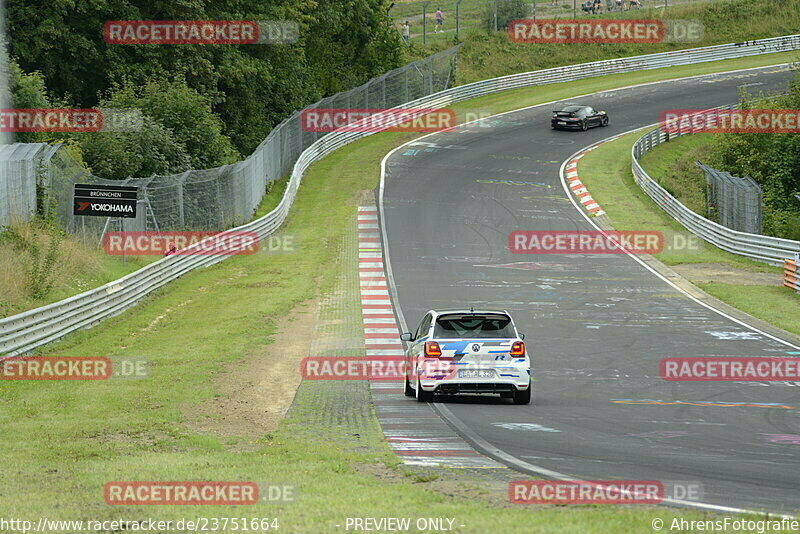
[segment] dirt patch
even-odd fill
[[[739,285],[774,285],[781,286],[783,282],[781,273],[753,272],[735,268],[723,263],[698,263],[696,264],[685,264],[670,266],[673,270],[685,278],[696,284],[701,283],[721,283]]]
[[[226,444],[237,450],[254,450],[257,446],[256,441],[275,429],[291,405],[300,382],[299,361],[309,355],[312,335],[316,328],[318,303],[316,299],[299,305],[279,323],[274,342],[250,354],[243,360],[226,365],[225,370],[214,380],[214,386],[220,395],[202,405],[184,408],[188,429],[193,432],[220,437],[241,437],[246,439]]]

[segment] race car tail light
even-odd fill
[[[525,356],[525,346],[524,342],[520,341],[515,341],[512,345],[510,352],[510,356]]]
[[[425,357],[441,357],[442,353],[441,349],[438,343],[434,341],[426,341],[424,347]]]

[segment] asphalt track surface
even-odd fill
[[[631,87],[568,100],[587,104],[609,113],[611,125],[586,132],[550,131],[550,104],[520,111],[431,136],[395,151],[387,158],[383,210],[387,244],[399,308],[412,331],[427,309],[476,308],[507,309],[525,337],[535,376],[533,404],[521,407],[493,397],[436,398],[468,432],[516,459],[585,480],[651,480],[702,483],[702,503],[793,514],[800,508],[800,383],[668,382],[659,378],[658,363],[664,357],[707,356],[780,356],[796,350],[698,304],[626,255],[513,255],[506,246],[509,233],[515,230],[595,230],[569,200],[558,177],[561,163],[580,149],[612,135],[657,122],[661,109],[700,109],[736,102],[739,88],[782,90],[792,75],[784,68],[773,67]]]

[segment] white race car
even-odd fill
[[[415,396],[419,402],[431,402],[434,395],[445,395],[465,393],[485,393],[498,394],[503,398],[512,398],[515,404],[530,404],[532,390],[530,361],[526,352],[524,336],[518,333],[510,315],[504,311],[431,311],[424,316],[415,333],[403,333],[400,338],[408,343],[405,355],[406,370],[404,388],[405,396]]]

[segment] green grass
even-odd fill
[[[673,235],[689,235],[685,229],[654,204],[635,182],[631,172],[631,145],[648,130],[644,129],[627,135],[606,144],[590,152],[579,161],[578,167],[580,179],[609,217],[615,229],[659,231],[665,234],[665,242],[670,242]],[[795,319],[800,313],[800,298],[784,287],[764,285],[737,285],[718,283],[697,285],[729,305],[792,333],[800,335],[800,323]],[[782,269],[729,253],[704,242],[696,241],[700,248],[696,250],[667,250],[654,256],[669,265],[700,263],[718,263],[742,271],[775,273],[777,278]],[[672,144],[677,142],[672,141],[651,155],[647,169],[662,173],[668,165],[655,160],[678,152],[688,143],[683,143],[676,148]],[[679,142],[700,136],[680,137]],[[661,179],[662,174],[650,174],[655,179]]]
[[[308,169],[283,231],[296,236],[297,251],[275,256],[241,256],[185,275],[125,313],[90,330],[75,334],[41,352],[47,355],[147,358],[151,363],[150,377],[140,380],[110,380],[106,382],[0,382],[0,426],[4,429],[0,455],[5,491],[0,491],[0,507],[4,517],[85,519],[213,517],[280,517],[282,532],[334,532],[346,517],[455,517],[459,532],[509,532],[568,533],[649,532],[653,517],[703,519],[705,514],[681,510],[606,506],[529,508],[493,506],[483,502],[437,493],[410,478],[388,481],[360,472],[357,466],[394,464],[387,447],[369,453],[352,451],[346,444],[306,438],[303,417],[285,419],[277,430],[253,443],[242,437],[221,438],[188,430],[184,408],[206,402],[220,394],[213,381],[226,364],[256,358],[263,352],[281,350],[271,345],[277,321],[301,303],[316,296],[330,294],[343,267],[337,256],[346,232],[353,229],[359,194],[376,187],[380,160],[392,148],[412,138],[412,134],[378,134],[338,150]],[[115,480],[237,480],[289,484],[297,487],[298,497],[295,503],[249,507],[111,507],[103,504],[102,484]],[[597,78],[569,85],[541,87],[494,96],[458,106],[461,111],[477,107],[495,112],[606,88],[615,82]],[[659,73],[664,78],[680,74],[709,72],[721,66],[709,64]],[[659,78],[653,71],[614,79],[620,85]],[[255,448],[253,452],[231,452],[243,443]]]
[[[529,45],[512,43],[504,32],[493,35],[473,29],[486,2],[475,0],[463,0],[461,12],[465,27],[464,44],[459,53],[456,83],[460,84],[513,73],[604,59],[727,42],[741,41],[794,33],[800,21],[800,0],[790,0],[776,5],[768,0],[718,0],[712,3],[698,2],[677,6],[672,2],[667,18],[700,19],[705,23],[705,39],[699,43],[678,44],[600,45],[581,44],[567,45]],[[21,278],[19,267],[6,267],[0,257],[0,316],[11,315],[65,298],[111,281],[131,272],[158,257],[130,259],[125,269],[120,257],[108,257],[90,246],[83,254],[92,262],[73,271],[65,269],[54,291],[47,299],[37,300],[26,298],[18,283]],[[564,87],[574,88],[579,93],[633,83],[639,83],[694,73],[715,72],[745,66],[772,64],[779,57],[784,61],[796,61],[798,53],[786,54],[714,63],[707,66],[693,66],[631,74],[609,76],[599,80],[589,80],[566,86],[562,84],[548,86],[540,90],[522,89],[473,100],[455,107],[463,112],[504,110],[533,104],[546,95],[549,100],[562,99]],[[415,44],[409,50],[409,59],[427,57],[431,52],[452,47],[454,33],[439,34],[425,49]],[[255,214],[261,217],[276,205],[285,186],[285,178],[276,184],[275,194],[266,195]],[[626,12],[606,14],[602,17],[659,18],[665,15],[662,9],[643,9]],[[562,11],[571,14],[571,3],[560,1],[553,7],[550,1],[539,2],[539,17]],[[446,12],[446,28],[454,28],[455,1],[448,0],[439,4],[431,3],[429,17],[439,6]],[[390,13],[398,20],[420,8],[419,3],[399,2]],[[649,0],[645,0],[645,6],[654,4]],[[75,245],[80,238],[72,238]]]
[[[667,236],[675,233],[688,234],[685,229],[656,206],[634,181],[631,171],[630,156],[632,144],[647,131],[647,129],[632,133],[606,144],[584,156],[579,162],[579,174],[583,183],[586,184],[593,197],[608,215],[616,230],[644,230],[661,231]],[[757,272],[777,272],[778,268],[728,253],[709,244],[702,242],[699,250],[667,250],[655,255],[657,259],[669,265],[677,265],[687,263],[725,263],[737,268]]]
[[[662,9],[644,9],[625,13],[622,18],[663,19],[689,19],[700,20],[704,27],[703,41],[691,43],[651,43],[605,44],[583,43],[561,44],[528,44],[511,42],[506,32],[491,33],[475,30],[465,32],[461,37],[463,44],[458,53],[457,84],[464,84],[498,76],[607,59],[669,51],[794,34],[800,23],[800,0],[792,0],[779,4],[765,0],[718,0],[714,2],[688,4],[670,8],[666,15]],[[413,40],[408,55],[414,59],[425,57],[432,52],[446,49],[454,45],[453,33],[429,39],[427,47],[422,47],[420,41]],[[601,17],[621,18],[618,12]]]
[[[746,286],[718,283],[706,283],[697,285],[708,293],[732,306],[757,317],[784,330],[800,335],[800,325],[797,318],[800,313],[800,295],[794,293],[785,287],[777,286]]]
[[[642,158],[641,163],[643,167],[648,173],[652,177],[670,193],[691,210],[706,217],[705,183],[704,172],[694,164],[695,160],[708,165],[708,156],[713,147],[714,138],[711,134],[683,136],[661,145],[650,151]]]
[[[455,36],[456,22],[456,0],[444,0],[431,3],[427,9],[427,38],[429,43],[452,40]],[[490,27],[491,19],[487,20],[486,13],[487,8],[492,8],[492,0],[461,0],[459,8],[459,26],[461,34],[476,31],[486,32]],[[412,42],[422,43],[423,39],[422,35],[423,29],[422,18],[424,1],[397,1],[389,13],[394,22],[399,27],[404,21],[409,20]],[[578,18],[618,18],[629,17],[649,18],[653,12],[663,13],[663,9],[651,9],[664,4],[664,0],[645,0],[641,3],[645,9],[627,11],[623,12],[615,11],[598,15],[587,15],[581,9],[581,4],[586,0],[578,0],[576,5]],[[537,19],[548,18],[571,19],[573,15],[573,2],[569,0],[537,0]],[[672,11],[676,13],[675,18],[679,18],[677,14],[679,9],[705,3],[712,0],[668,0]],[[435,26],[435,11],[440,7],[444,14],[444,33],[433,34]],[[533,13],[532,6],[533,2],[527,2],[528,12],[526,16],[532,17]],[[613,0],[603,0],[604,11],[607,3],[615,7]],[[625,7],[630,3],[626,0]],[[498,30],[504,32],[502,27]]]
[[[107,255],[102,248],[98,248],[96,238],[89,238],[85,245],[81,235],[64,234],[59,240],[53,267],[48,271],[44,266],[44,258],[50,246],[52,238],[50,230],[36,222],[14,222],[0,232],[0,317],[10,316],[82,293],[122,277],[158,259],[151,256],[128,256],[124,262],[122,256]],[[45,278],[52,283],[52,290],[45,295],[38,295],[31,285],[33,266],[37,261],[47,273]],[[38,259],[34,251],[37,245],[40,252]]]

